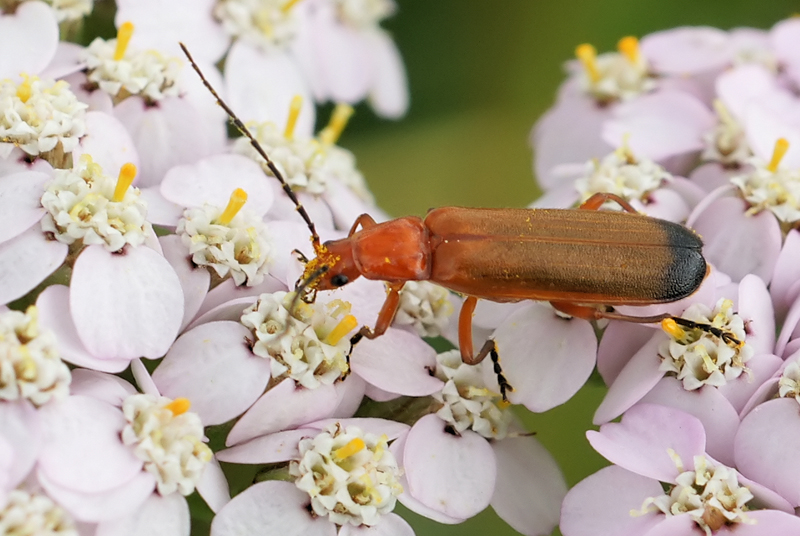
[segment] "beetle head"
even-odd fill
[[[313,301],[313,294],[318,290],[331,290],[342,287],[356,279],[361,275],[354,258],[352,250],[351,241],[347,238],[329,241],[316,248],[316,258],[307,262],[303,276],[297,285],[298,290],[303,289],[309,298],[305,301]]]

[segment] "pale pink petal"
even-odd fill
[[[244,296],[221,304],[198,316],[193,320],[185,330],[186,331],[192,330],[201,325],[211,322],[228,321],[239,322],[242,316],[243,311],[254,304],[256,301],[256,296]],[[252,289],[256,287],[254,287],[241,286],[235,288]],[[274,284],[274,279],[269,281]],[[284,287],[279,290],[286,290]],[[232,290],[229,294],[233,295]]]
[[[474,516],[489,505],[494,490],[497,469],[495,456],[489,444],[484,438],[473,432],[466,431],[457,436],[446,429],[448,425],[435,415],[427,415],[416,422],[406,438],[403,459],[403,465],[408,483],[406,492],[427,506],[451,517],[464,519]]]
[[[338,399],[338,403],[336,408],[332,414],[333,418],[341,419],[350,418],[357,412],[366,393],[367,382],[354,374],[347,377],[345,381],[341,381],[334,384]]]
[[[83,396],[72,396],[64,400],[46,405],[39,410],[43,422],[44,444],[39,460],[39,470],[57,485],[80,492],[93,493],[109,490],[123,485],[141,472],[143,462],[134,455],[132,449],[122,444],[120,434],[127,422],[120,409],[99,400]]]
[[[201,477],[196,486],[198,492],[213,512],[217,512],[231,499],[228,483],[216,457],[215,456],[206,466]]]
[[[326,518],[312,515],[310,511],[310,497],[290,482],[269,481],[255,484],[232,499],[217,515],[212,522],[211,536],[274,535],[297,536],[336,536],[336,526]]]
[[[99,111],[91,111],[86,113],[86,134],[81,138],[80,143],[72,153],[74,162],[78,162],[82,154],[90,155],[94,162],[100,165],[104,173],[115,178],[124,164],[131,163],[140,167],[140,158],[133,139],[124,126],[115,116]]]
[[[390,513],[385,515],[381,516],[379,523],[373,526],[364,526],[354,527],[348,524],[341,527],[337,536],[414,536],[414,530],[405,520],[395,513]]]
[[[60,41],[49,65],[39,73],[40,78],[45,79],[49,78],[56,79],[60,79],[81,70],[85,68],[85,62],[81,58],[84,48],[78,44],[64,41]]]
[[[154,493],[133,513],[115,520],[100,523],[97,529],[96,536],[189,536],[191,523],[189,508],[185,498],[176,492],[164,497]]]
[[[273,191],[269,182],[276,180],[271,177],[267,177],[256,162],[248,157],[236,154],[221,154],[207,157],[189,164],[175,166],[168,171],[161,185],[161,193],[168,201],[186,207],[201,207],[206,204],[223,208],[227,205],[233,191],[239,187],[247,193],[246,209],[260,217],[268,211],[273,202]]]
[[[198,327],[181,335],[171,347],[153,374],[153,379],[162,394],[172,398],[188,398],[192,404],[192,410],[199,415],[205,426],[223,423],[241,414],[257,400],[264,390],[270,377],[270,360],[252,354],[248,340],[252,335],[250,331],[239,323],[229,322],[212,322]]]
[[[4,242],[19,235],[31,227],[41,219],[45,212],[40,201],[41,197],[44,192],[44,185],[51,180],[52,176],[46,173],[25,171],[1,176],[0,178],[0,243]]]
[[[680,75],[693,74],[724,67],[731,59],[731,49],[729,37],[725,31],[715,28],[702,26],[694,27],[686,26],[652,33],[642,38],[641,43],[641,50],[657,73]]]
[[[747,141],[754,154],[769,162],[778,139],[783,138],[789,142],[789,148],[781,162],[781,166],[789,169],[798,167],[800,163],[800,126],[790,120],[792,114],[797,114],[800,103],[793,101],[794,107],[785,106],[781,109],[773,109],[759,102],[748,107],[744,124]]]
[[[159,238],[165,257],[178,276],[182,288],[184,300],[184,312],[181,329],[185,328],[198,311],[209,290],[210,280],[210,274],[208,270],[198,267],[192,263],[189,252],[178,235],[167,235]]]
[[[699,389],[691,391],[685,390],[681,382],[674,377],[665,377],[641,399],[640,404],[657,404],[681,410],[698,418],[703,425],[706,433],[706,451],[716,459],[727,465],[734,466],[733,451],[733,439],[739,424],[738,412],[717,388],[710,386],[705,386]]]
[[[0,79],[8,78],[17,79],[21,73],[36,74],[43,70],[50,62],[56,52],[59,39],[59,28],[52,8],[43,2],[37,1],[23,2],[15,8],[11,14],[0,13],[0,34],[5,42],[13,45],[14,49],[0,56]]]
[[[140,189],[140,196],[147,204],[147,220],[153,224],[159,225],[171,228],[175,228],[179,220],[183,214],[184,208],[165,199],[160,191],[160,186]]]
[[[800,231],[793,229],[787,233],[780,253],[777,259],[770,286],[770,293],[775,309],[775,314],[777,318],[782,320],[786,315],[791,305],[800,293],[800,288],[797,284],[800,279]]]
[[[730,169],[723,167],[719,162],[708,162],[697,167],[691,172],[690,177],[691,181],[700,187],[706,192],[710,192],[720,187],[730,187],[730,178],[742,173],[741,168],[735,169]]]
[[[653,336],[655,332],[653,326],[621,321],[609,321],[598,346],[597,359],[597,369],[607,386],[614,383],[620,373],[629,361]]]
[[[177,275],[164,257],[146,247],[126,247],[122,254],[111,254],[100,246],[89,246],[83,250],[75,263],[71,281],[70,308],[80,338],[91,353],[111,357],[134,359],[138,357],[157,358],[165,353],[177,335],[183,315],[183,296]]]
[[[640,511],[645,498],[662,495],[663,491],[659,482],[616,466],[604,468],[583,480],[573,487],[567,495],[562,506],[560,528],[564,536],[642,536],[648,529],[663,521],[663,514],[651,512],[643,515],[632,516],[631,511]]]
[[[88,351],[79,337],[69,309],[69,288],[62,285],[50,285],[38,296],[36,304],[39,309],[39,320],[42,326],[53,331],[56,336],[60,355],[63,360],[76,365],[104,372],[118,373],[127,368],[129,364],[129,359],[106,358],[102,355],[95,356]]]
[[[749,273],[757,275],[767,283],[771,279],[781,246],[781,232],[776,218],[767,210],[754,215],[746,214],[746,205],[743,200],[735,198],[722,198],[715,201],[699,215],[693,225],[696,231],[703,237],[705,245],[703,252],[706,260],[730,276],[736,282]]]
[[[297,192],[296,196],[316,226],[318,231],[322,233],[326,230],[334,229],[333,215],[323,196],[312,195],[305,192]],[[272,186],[274,194],[274,203],[266,216],[266,220],[281,220],[306,224],[297,212],[294,204],[283,191],[277,180],[267,177],[268,181]],[[323,241],[332,238],[323,236]],[[303,242],[308,243],[307,239]]]
[[[296,386],[294,380],[288,378],[273,387],[254,403],[252,407],[240,418],[227,437],[226,445],[231,446],[255,437],[288,429],[296,428],[310,422],[329,417],[332,411],[336,409],[337,395],[333,386],[322,385],[313,390]],[[275,408],[281,408],[280,412],[275,411]]]
[[[13,488],[19,484],[28,474],[36,462],[43,445],[44,436],[46,423],[42,421],[41,416],[28,401],[22,401],[12,402],[6,401],[0,405],[0,436],[13,451],[13,463],[6,474],[9,486]]]
[[[315,115],[313,100],[297,66],[287,54],[279,52],[267,53],[262,52],[239,40],[232,46],[225,63],[225,76],[229,104],[240,116],[244,121],[273,122],[281,128],[286,125],[289,114],[291,100],[296,95],[303,96],[303,103],[294,134],[299,137],[311,135],[314,129]]]
[[[750,399],[755,395],[756,391],[776,373],[784,362],[777,356],[770,354],[757,354],[746,363],[747,371],[735,380],[728,382],[719,388],[719,392],[731,403],[736,411],[741,413]]]
[[[587,431],[586,435],[593,448],[610,461],[626,469],[663,482],[672,482],[680,472],[669,452],[671,448],[685,464],[691,464],[694,456],[703,454],[705,450],[705,434],[702,423],[695,417],[677,409],[649,404],[640,404],[627,411],[619,423],[608,423],[601,426],[599,432]]]
[[[365,382],[365,396],[374,401],[379,402],[385,402],[389,401],[394,400],[403,396],[396,393],[391,393],[378,388],[373,385]]]
[[[402,58],[392,38],[386,32],[380,31],[363,35],[366,42],[365,46],[373,56],[373,78],[369,96],[369,102],[378,115],[393,119],[401,118],[406,112],[409,104],[409,94],[407,77]]]
[[[384,435],[391,441],[405,434],[411,428],[407,424],[380,418],[346,418],[342,419],[336,418],[334,419],[324,419],[308,424],[307,427],[316,429],[322,431],[337,423],[344,427],[353,426],[357,427],[366,433],[371,433],[379,436]]]
[[[637,201],[634,205],[636,209],[651,217],[679,223],[685,221],[690,212],[690,205],[677,192],[664,188],[660,188],[649,194],[647,204],[642,204]],[[638,205],[641,204],[641,209]]]
[[[48,240],[38,227],[34,226],[16,237],[0,244],[0,295],[0,303],[4,304],[23,296],[34,288],[61,265],[65,259],[69,249],[67,245],[53,240]]]
[[[79,395],[91,397],[100,400],[117,407],[121,407],[124,400],[130,396],[138,393],[133,385],[119,377],[114,375],[92,370],[76,368],[72,372],[72,379],[70,385],[70,393],[73,395]]]
[[[161,394],[159,390],[142,361],[143,360],[137,358],[131,361],[131,371],[137,386],[142,393],[160,397]]]
[[[594,368],[597,345],[597,340],[591,324],[581,319],[565,319],[558,316],[550,306],[540,303],[531,303],[515,312],[503,321],[494,334],[504,375],[515,389],[508,397],[513,402],[522,404],[532,411],[541,412],[561,404],[571,398],[586,381]]]
[[[675,515],[662,518],[661,522],[646,532],[643,536],[694,536],[698,531],[698,524],[688,515]],[[742,525],[744,524],[737,524],[737,528]],[[722,534],[722,530],[716,532]]]
[[[134,477],[118,487],[98,492],[81,492],[53,481],[40,467],[37,472],[37,478],[49,495],[58,503],[72,514],[78,520],[88,522],[112,521],[133,512],[152,495],[156,484],[155,478],[152,474],[142,471],[138,472]]]
[[[702,150],[704,144],[702,135],[716,124],[716,118],[704,104],[695,98],[685,93],[674,91],[661,91],[621,104],[614,109],[613,118],[605,123],[602,134],[604,140],[613,146],[621,146],[626,143],[635,155],[659,160],[675,155]]]
[[[255,438],[230,448],[221,450],[216,454],[216,458],[221,461],[230,463],[249,464],[278,463],[288,461],[299,457],[298,445],[300,440],[318,435],[318,429],[305,428],[277,432]]]
[[[771,93],[778,91],[777,81],[774,75],[767,70],[765,66],[757,64],[745,64],[729,70],[720,75],[716,81],[716,88],[717,94],[725,106],[740,122],[744,120],[747,106],[753,99],[764,98],[769,98]]]
[[[560,505],[568,490],[563,476],[551,454],[533,437],[528,436],[510,437],[491,443],[497,459],[497,480],[491,504],[499,516],[520,533],[532,536],[550,534],[559,520]]]
[[[383,336],[372,340],[364,339],[354,349],[351,359],[352,371],[368,382],[384,390],[409,396],[422,396],[429,395],[441,389],[443,383],[428,372],[436,366],[436,351],[417,335],[403,330],[389,328]]]
[[[740,281],[737,304],[738,312],[746,322],[747,343],[753,347],[755,354],[768,354],[772,352],[774,347],[776,330],[773,307],[770,295],[763,280],[755,275],[747,275]]]
[[[795,515],[784,512],[771,510],[758,510],[749,512],[746,516],[754,522],[752,523],[741,523],[730,526],[724,526],[716,533],[721,535],[750,536],[760,536],[772,534],[780,534],[784,535],[795,534],[800,534],[800,519]],[[670,536],[667,532],[665,536]]]

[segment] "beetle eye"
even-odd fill
[[[347,276],[343,274],[336,274],[330,279],[331,284],[335,287],[340,287],[346,285],[349,281]]]

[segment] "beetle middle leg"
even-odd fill
[[[477,304],[477,298],[473,296],[468,296],[464,302],[460,313],[458,329],[459,339],[459,344],[462,360],[465,364],[472,365],[476,365],[484,360],[488,354],[491,358],[493,365],[493,370],[496,375],[503,401],[507,401],[507,393],[514,390],[505,377],[502,370],[499,360],[496,343],[493,339],[488,339],[478,353],[473,355],[474,351],[472,337],[472,317]]]
[[[600,192],[594,194],[579,206],[580,209],[589,210],[597,210],[604,204],[609,201],[615,202],[618,204],[627,212],[638,214],[638,211],[625,199],[615,194]]]

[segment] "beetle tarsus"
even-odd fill
[[[477,357],[478,361],[482,360],[487,354],[490,356],[493,366],[493,371],[497,377],[499,387],[503,402],[508,402],[507,393],[515,391],[514,389],[510,384],[503,373],[499,360],[499,356],[496,344],[493,339],[487,339]]]

